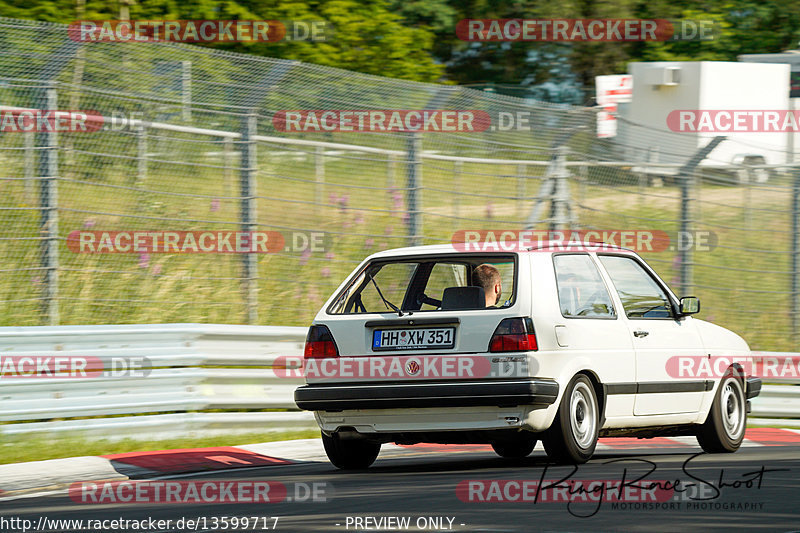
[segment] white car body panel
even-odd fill
[[[367,408],[314,411],[321,430],[329,434],[345,427],[364,434],[491,430],[511,428],[539,432],[548,429],[555,418],[565,387],[576,374],[585,373],[598,383],[598,388],[609,387],[604,402],[602,429],[642,428],[703,423],[708,413],[720,379],[707,386],[708,390],[689,392],[661,392],[637,393],[636,386],[677,383],[681,381],[667,374],[667,358],[680,355],[750,357],[749,347],[741,337],[721,327],[688,316],[677,319],[627,319],[612,281],[595,254],[590,252],[607,287],[616,312],[615,319],[582,317],[566,318],[561,315],[551,250],[515,254],[518,262],[516,300],[508,308],[451,311],[417,312],[404,318],[453,318],[459,320],[454,348],[438,350],[408,350],[401,353],[375,354],[370,351],[371,329],[366,324],[371,321],[389,321],[399,319],[396,312],[333,315],[326,311],[348,285],[351,278],[374,260],[419,255],[458,254],[450,244],[383,251],[367,258],[328,300],[316,316],[313,324],[328,326],[344,361],[385,355],[413,356],[423,359],[440,355],[483,357],[490,359],[493,374],[482,378],[486,380],[508,377],[553,379],[559,386],[556,401],[546,406],[539,405],[387,408]],[[493,354],[488,352],[488,342],[498,323],[505,317],[532,317],[539,350],[529,352]],[[307,378],[308,385],[365,382],[363,377]],[[391,382],[392,378],[370,377],[369,384]],[[607,252],[637,257],[634,253],[619,249]],[[632,332],[645,329],[650,333],[644,337],[635,337]],[[504,356],[527,364],[502,362]],[[565,250],[554,253],[572,253]]]

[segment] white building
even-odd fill
[[[780,164],[793,161],[795,135],[783,131],[759,132],[749,131],[750,126],[742,127],[732,120],[743,114],[734,111],[789,110],[790,65],[776,63],[702,62],[641,62],[629,64],[629,72],[633,77],[633,97],[630,103],[620,105],[617,138],[623,156],[627,161],[683,164],[698,150],[719,135],[727,137],[701,164],[705,166],[726,166],[734,162],[762,157],[764,163]],[[679,118],[696,117],[695,127],[701,123],[702,111],[719,111],[723,113],[706,113],[704,118],[715,117],[714,130],[723,125],[726,131],[694,131],[688,121],[679,122]],[[679,115],[681,111],[695,115]],[[756,113],[763,120],[765,115]]]

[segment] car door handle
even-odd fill
[[[636,331],[633,332],[633,333],[635,337],[644,337],[650,334],[649,333],[648,331],[638,330]]]

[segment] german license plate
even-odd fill
[[[373,331],[372,351],[389,350],[420,349],[445,348],[450,348],[454,347],[455,328],[451,327],[443,328],[390,329]]]

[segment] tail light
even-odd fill
[[[304,359],[319,358],[339,358],[338,349],[331,333],[327,326],[321,325],[312,325],[308,331],[304,349]]]
[[[533,351],[537,351],[538,347],[531,317],[523,318],[509,318],[502,320],[496,329],[491,339],[489,346],[489,352]]]

